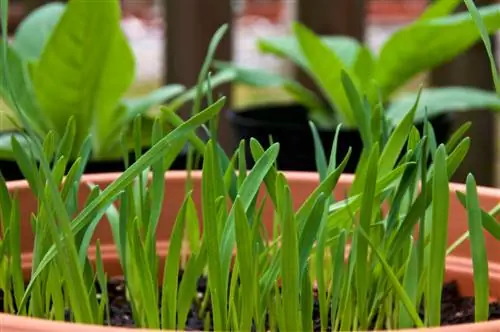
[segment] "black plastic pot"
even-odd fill
[[[87,164],[84,172],[88,174],[103,173],[123,172],[125,169],[123,160],[114,160],[96,161],[90,160]],[[5,179],[6,181],[21,180],[25,178],[15,161],[11,160],[0,159],[0,171]],[[187,145],[174,161],[172,165],[169,169],[172,170],[182,170],[186,169],[187,155]],[[129,162],[132,163],[136,160],[133,151],[129,155]],[[195,168],[197,169],[201,169],[201,161]],[[142,152],[146,153],[147,149]]]
[[[272,136],[272,142],[280,142],[280,151],[277,161],[279,169],[285,171],[316,171],[313,137],[308,122],[307,109],[299,104],[291,104],[289,105],[268,105],[236,111],[227,112],[234,136],[235,148],[240,140],[245,139],[246,142],[252,137],[266,148],[270,145],[270,136]],[[354,173],[362,151],[362,142],[358,130],[340,130],[337,151],[337,162],[341,161],[346,155],[351,146],[352,152],[344,173]],[[450,118],[445,114],[429,119],[434,128],[438,144],[446,142],[451,128]],[[317,129],[326,154],[329,156],[335,134],[334,130]],[[247,143],[247,162],[249,166],[253,166],[253,160]],[[417,124],[418,131],[423,132],[423,124]]]

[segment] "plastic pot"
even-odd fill
[[[316,171],[313,137],[308,122],[308,110],[299,104],[277,105],[267,104],[262,106],[227,112],[234,136],[234,142],[237,146],[243,138],[247,141],[251,138],[258,140],[264,147],[268,147],[270,141],[269,137],[272,136],[273,142],[280,142],[280,153],[277,161],[279,169],[285,171]],[[345,169],[345,173],[354,173],[360,158],[363,146],[359,132],[354,129],[341,129],[337,147],[337,161],[340,162],[345,156],[351,146],[351,155]],[[446,142],[452,125],[450,118],[446,115],[433,117],[430,121],[435,131],[437,144]],[[326,154],[329,156],[335,134],[334,130],[317,128]],[[247,143],[247,162],[251,166],[253,160]],[[423,134],[423,124],[417,122],[416,127]]]
[[[52,321],[9,315],[0,313],[0,332],[57,332],[61,331],[86,332],[130,332],[130,328],[104,327]],[[185,187],[186,171],[170,171],[165,178],[165,185],[169,193],[164,200],[164,207],[158,229],[158,249],[162,256],[166,255],[168,248],[168,241],[176,214],[182,204]],[[25,181],[16,181],[8,183],[9,191],[17,191],[21,206],[22,234],[22,242],[21,246],[23,266],[25,277],[29,279],[33,238],[29,224],[29,216],[36,210],[36,203],[33,194]],[[461,293],[465,295],[473,295],[473,284],[472,265],[469,248],[469,243],[465,240],[447,260],[446,271],[446,281],[457,281]],[[465,186],[460,184],[450,184],[450,203],[449,244],[455,241],[468,229],[466,213],[456,197],[455,191],[465,192]],[[104,266],[109,277],[121,275],[120,265],[116,254],[111,232],[107,222],[103,220],[97,228],[94,239],[100,238]],[[296,210],[318,184],[318,175],[314,173],[296,172],[286,173],[293,196],[294,207]],[[486,233],[487,249],[489,258],[490,286],[491,298],[500,299],[500,258],[497,254],[500,250],[500,242],[493,239],[490,235]],[[473,331],[495,332],[500,330],[500,320],[476,324],[466,324],[434,328],[430,330],[446,332]],[[94,174],[84,176],[81,185],[81,194],[79,198],[82,205],[89,192],[86,182],[92,182],[104,188],[117,178],[120,174]],[[492,209],[500,200],[500,190],[491,188],[479,187],[480,205],[486,209]],[[193,199],[200,212],[201,172],[193,172]],[[338,199],[342,199],[345,191],[351,184],[353,179],[352,175],[343,175],[340,180],[335,193]],[[272,206],[268,204],[264,210],[264,219],[265,225],[270,231],[273,215]],[[93,248],[88,254],[93,258]],[[163,272],[163,265],[158,269]]]

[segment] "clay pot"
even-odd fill
[[[130,329],[87,325],[50,321],[4,314],[0,314],[0,332],[55,332],[59,331],[88,332],[130,332]],[[176,214],[182,202],[185,188],[186,171],[170,171],[165,178],[165,184],[167,192],[164,202],[164,207],[158,229],[158,247],[160,254],[164,256],[168,249],[168,241]],[[8,182],[8,187],[11,192],[17,191],[21,203],[22,237],[23,267],[26,279],[30,274],[30,267],[33,238],[29,224],[29,215],[35,211],[36,203],[30,189],[25,180]],[[463,295],[473,295],[472,263],[470,258],[469,243],[464,241],[447,260],[446,271],[446,281],[457,281],[460,290]],[[455,191],[465,192],[465,186],[460,184],[450,184],[450,215],[449,244],[453,242],[467,230],[467,217],[464,209],[458,201]],[[106,271],[110,277],[120,276],[121,272],[108,223],[105,219],[98,227],[95,238],[100,238],[103,259]],[[318,184],[319,179],[317,173],[286,172],[294,200],[294,207],[296,210]],[[489,269],[490,273],[491,297],[500,300],[500,258],[497,254],[500,250],[500,243],[486,233],[487,251],[490,255]],[[434,328],[434,330],[446,332],[473,331],[480,331],[487,332],[500,331],[500,320],[477,324],[467,324]],[[89,192],[85,182],[91,182],[97,184],[103,188],[108,185],[120,175],[117,173],[85,175],[82,180],[80,199],[82,204]],[[500,189],[496,189],[480,187],[479,191],[481,208],[490,209],[500,202]],[[193,198],[200,214],[201,171],[193,172]],[[340,180],[336,192],[337,199],[342,199],[345,191],[353,181],[353,175],[343,175]],[[272,207],[269,203],[264,212],[264,220],[269,230],[271,229],[272,213]],[[90,250],[90,257],[94,255]],[[146,331],[137,329],[135,331]]]

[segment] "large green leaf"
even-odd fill
[[[8,71],[8,75],[0,80],[0,96],[10,109],[14,112],[20,109],[29,119],[33,128],[37,134],[43,134],[47,128],[47,123],[40,113],[36,102],[31,81],[29,77],[26,65],[22,60],[18,53],[11,47],[7,45],[7,60],[6,64]],[[0,63],[0,69],[3,64],[4,63]],[[0,40],[0,44],[4,42]]]
[[[480,35],[469,13],[466,12],[433,19],[418,21],[403,28],[392,35],[382,48],[379,59],[375,69],[375,78],[381,89],[386,99],[392,93],[419,73],[432,69],[452,59],[472,46],[479,40]],[[489,33],[496,31],[500,26],[500,5],[486,6],[479,10]]]
[[[493,92],[474,88],[462,87],[445,87],[441,88],[429,88],[422,91],[415,116],[415,121],[424,120],[426,108],[428,116],[432,116],[448,112],[456,112],[483,109],[489,109],[500,110],[500,97]],[[399,123],[404,116],[411,110],[417,98],[418,93],[407,93],[395,99],[390,105],[387,110],[387,118],[394,124]]]
[[[302,52],[299,44],[294,35],[281,37],[264,38],[258,41],[259,49],[264,53],[269,53],[282,58],[291,60],[298,66],[304,70],[309,72],[307,61]],[[346,66],[351,67],[354,63],[360,48],[359,42],[354,38],[342,36],[321,36],[320,39],[326,46],[336,53],[339,58]]]
[[[64,4],[55,2],[57,3],[48,3],[35,10],[21,22],[16,31],[12,46],[21,56],[24,60],[34,60],[39,58],[47,41],[55,28],[64,12],[66,6]]]
[[[118,1],[97,2],[81,0],[74,0],[69,3],[65,12],[52,34],[38,62],[33,65],[31,73],[37,98],[43,115],[50,120],[58,135],[62,136],[66,123],[74,115],[78,126],[75,144],[80,145],[84,138],[92,130],[94,151],[98,156],[106,142],[103,141],[115,120],[118,101],[133,81],[134,77],[135,62],[132,51],[120,26],[120,9]]]
[[[325,95],[333,109],[338,113],[344,125],[349,126],[355,125],[355,120],[346,95],[341,82],[341,71],[344,70],[348,72],[356,85],[358,80],[347,68],[335,52],[330,49],[324,42],[310,30],[297,22],[294,26],[294,31],[302,52],[307,60],[312,76]]]
[[[462,0],[433,0],[427,7],[418,20],[430,19],[447,15],[451,14],[457,7],[461,4]]]

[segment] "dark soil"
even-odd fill
[[[441,321],[442,325],[451,325],[469,323],[474,323],[474,299],[470,297],[466,297],[461,295],[455,282],[445,284],[443,288],[442,307],[442,312]],[[135,328],[135,323],[132,317],[132,311],[130,305],[126,300],[124,282],[120,279],[113,279],[108,284],[108,290],[110,302],[110,319],[104,323],[114,326]],[[200,304],[193,302],[188,318],[186,326],[186,330],[204,330],[204,319],[198,315]],[[500,319],[500,302],[495,302],[490,304],[489,320]],[[320,331],[319,310],[319,304],[315,299],[313,316],[315,323],[315,331]],[[207,283],[206,278],[201,278],[198,282],[198,291],[201,295],[206,291]],[[0,312],[3,312],[3,295],[0,290]],[[422,320],[424,315],[423,309],[420,313]],[[211,315],[209,306],[207,314]],[[212,325],[210,331],[214,330]]]

